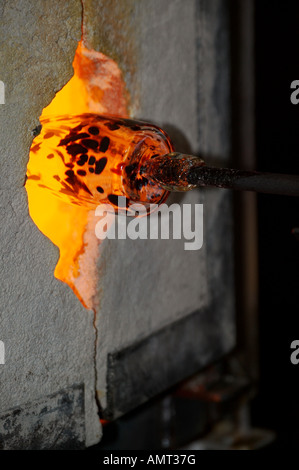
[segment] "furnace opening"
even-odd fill
[[[84,188],[76,188],[71,161],[66,162],[62,148],[58,147],[64,135],[69,135],[70,129],[68,122],[75,116],[79,116],[85,113],[110,114],[127,117],[127,93],[120,69],[113,60],[99,52],[87,49],[81,40],[77,48],[73,62],[74,74],[70,81],[58,92],[50,104],[44,108],[40,118],[42,129],[40,134],[34,138],[30,151],[27,173],[26,190],[27,190],[30,216],[42,233],[50,239],[59,249],[59,259],[54,272],[55,277],[69,285],[85,307],[91,309],[96,307],[96,288],[97,282],[96,261],[99,241],[94,235],[94,209],[90,205],[78,204],[74,198],[74,188],[84,193]],[[69,182],[65,182],[65,171],[69,172]],[[82,124],[78,120],[77,127]],[[84,137],[89,140],[90,135]],[[60,197],[55,193],[59,192]]]

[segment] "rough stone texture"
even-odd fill
[[[138,102],[139,94],[139,78],[136,72],[140,69],[139,62],[140,33],[144,25],[141,21],[139,9],[143,6],[134,0],[82,0],[84,14],[83,15],[83,21],[84,41],[87,46],[101,52],[115,60],[122,71],[128,91],[128,104],[131,109],[135,107]],[[151,0],[151,6],[155,5],[155,0]]]
[[[197,59],[199,84],[198,93],[198,112],[199,118],[197,124],[200,143],[199,151],[209,163],[216,162],[222,162],[228,159],[230,150],[230,97],[229,88],[230,84],[229,80],[230,76],[229,35],[228,1],[216,0],[199,0],[197,4],[196,25],[198,33],[198,37],[197,41],[199,54]]]
[[[67,285],[56,280],[53,275],[58,256],[58,249],[41,234],[30,218],[28,212],[26,191],[23,187],[32,136],[31,130],[37,126],[42,108],[50,102],[56,91],[60,89],[72,75],[72,61],[81,33],[81,5],[79,0],[60,1],[24,0],[0,1],[0,64],[1,78],[6,88],[6,103],[0,106],[1,150],[0,196],[1,216],[1,235],[0,258],[1,262],[0,317],[0,338],[6,345],[6,364],[0,366],[0,409],[2,413],[11,408],[29,403],[77,383],[85,383],[86,420],[88,424],[86,431],[86,443],[91,444],[97,442],[100,436],[99,424],[94,396],[94,350],[95,332],[93,326],[93,313],[85,310]]]
[[[41,399],[10,410],[0,416],[0,450],[35,450],[54,449],[58,450],[81,449],[85,447],[85,427],[84,404],[84,385],[78,385],[49,396],[45,396]]]

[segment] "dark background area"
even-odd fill
[[[299,227],[299,200],[295,198],[263,195],[258,195],[259,284],[259,325],[260,377],[258,394],[252,404],[253,424],[275,430],[277,434],[277,440],[274,446],[283,449],[298,448],[299,438],[299,367],[290,363],[291,342],[299,338],[299,243],[291,232],[293,227]],[[255,7],[256,34],[255,39],[256,71],[256,149],[258,170],[273,172],[299,174],[299,105],[293,105],[290,100],[292,80],[299,80],[299,1],[272,1],[256,0]]]

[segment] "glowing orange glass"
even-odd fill
[[[118,196],[126,197],[127,207],[134,202],[140,202],[146,205],[152,204],[159,204],[166,199],[168,192],[146,178],[143,174],[144,163],[154,156],[167,154],[173,150],[172,144],[164,132],[158,127],[141,122],[122,118],[86,113],[78,116],[56,116],[55,119],[45,118],[41,119],[42,129],[40,135],[35,138],[31,151],[31,164],[28,168],[28,181],[32,184],[49,191],[69,203],[93,208],[99,204],[113,204],[117,213],[118,209]]]

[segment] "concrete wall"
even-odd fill
[[[185,252],[180,241],[104,241],[98,263],[101,299],[95,322],[93,312],[85,310],[68,286],[53,278],[53,273],[58,257],[57,248],[41,234],[29,217],[24,182],[33,129],[37,126],[40,112],[72,75],[71,63],[81,32],[82,6],[80,0],[50,1],[11,0],[0,2],[0,78],[6,85],[6,103],[0,106],[1,132],[1,243],[0,247],[1,267],[0,340],[4,341],[6,350],[5,364],[0,366],[0,445],[4,448],[43,448],[91,445],[99,440],[101,434],[95,397],[96,392],[102,408],[107,407],[107,355],[122,350],[196,311],[201,325],[198,331],[198,364],[202,366],[230,350],[235,344],[231,255],[231,219],[229,194],[220,190],[198,191],[173,200],[184,202],[204,202],[204,247],[197,252]],[[83,0],[84,34],[88,45],[116,59],[123,72],[131,98],[131,115],[154,122],[167,130],[180,151],[201,153],[211,159],[227,160],[230,148],[229,129],[229,70],[227,13],[225,0],[127,0],[119,1]],[[32,438],[37,428],[45,430],[36,441]],[[57,439],[57,422],[65,424]],[[188,338],[181,337],[183,354]],[[170,368],[180,357],[173,357]],[[11,420],[11,416],[18,416],[18,421]]]

